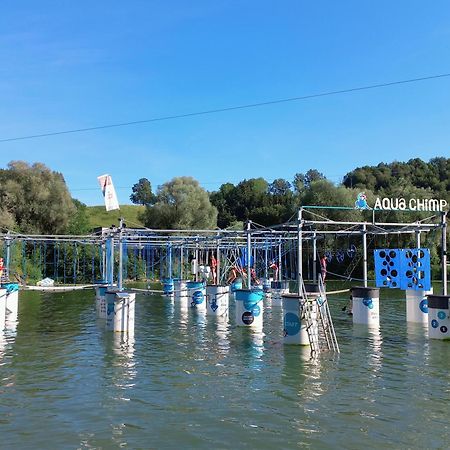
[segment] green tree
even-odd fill
[[[211,229],[217,227],[217,210],[211,203],[207,192],[199,185],[198,181],[191,177],[177,177],[159,187],[157,192],[155,205],[147,207],[144,216],[144,222],[147,227],[161,229]]]
[[[137,183],[133,185],[132,189],[132,193],[130,197],[131,203],[147,206],[154,204],[156,198],[152,191],[152,187],[150,181],[146,178],[141,178]]]
[[[8,164],[8,169],[0,169],[0,203],[3,209],[13,217],[18,229],[23,232],[33,233],[54,234],[65,232],[76,209],[61,173],[52,171],[43,164],[37,162],[32,165],[22,161],[13,161]]]
[[[87,213],[87,206],[83,203],[73,198],[73,201],[76,211],[71,218],[67,228],[67,233],[77,235],[87,234],[91,229]]]

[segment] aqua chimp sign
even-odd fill
[[[403,211],[421,211],[440,212],[444,212],[448,206],[448,202],[444,199],[420,199],[416,198],[406,199],[402,197],[399,198],[395,197],[377,197],[373,208],[368,205],[365,192],[359,193],[355,202],[355,209],[366,210],[371,210],[390,211],[394,210]]]

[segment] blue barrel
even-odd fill
[[[167,279],[163,280],[163,291],[164,295],[168,295],[169,296],[173,294],[174,292],[174,283],[173,279]]]
[[[235,291],[236,301],[236,325],[243,326],[262,327],[263,323],[263,302],[264,294],[262,290],[254,291],[256,290],[247,290],[241,289]]]

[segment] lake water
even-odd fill
[[[144,449],[215,449],[246,448],[252,449],[329,448],[361,449],[380,448],[448,448],[450,444],[449,410],[450,406],[450,342],[429,341],[422,326],[406,326],[404,299],[384,297],[381,302],[381,327],[379,333],[369,333],[356,329],[341,309],[348,295],[330,300],[341,354],[322,353],[318,360],[310,360],[308,350],[282,344],[282,317],[280,308],[265,309],[263,334],[234,326],[234,307],[230,311],[231,322],[219,322],[190,310],[183,311],[169,300],[158,296],[137,295],[135,336],[127,339],[104,330],[104,321],[96,319],[93,290],[62,294],[20,293],[19,322],[15,331],[6,331],[0,338],[0,449],[112,449],[121,448]]]

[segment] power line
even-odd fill
[[[82,128],[52,132],[0,139],[0,143],[22,140],[39,138],[67,134],[78,133],[113,128],[177,119],[218,113],[260,107],[290,102],[299,101],[322,97],[342,94],[385,87],[435,79],[449,77],[450,73],[441,74],[396,81],[371,85],[356,87],[347,89],[324,92],[320,93],[261,102],[227,107],[196,112],[174,115],[165,116],[141,120],[111,124]]]

